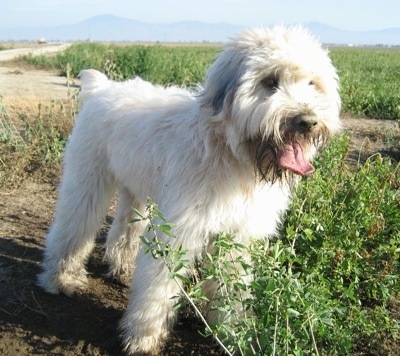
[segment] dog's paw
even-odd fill
[[[127,340],[125,340],[124,345],[124,351],[129,355],[144,355],[151,356],[160,355],[160,346],[164,340],[164,338],[158,339],[152,336],[148,336],[150,337],[134,338]]]
[[[52,275],[47,270],[38,275],[37,284],[41,287],[47,292],[53,294],[58,294],[62,293],[68,296],[71,296],[76,293],[82,291],[86,288],[88,280],[85,274],[73,275],[65,273]]]
[[[106,275],[106,277],[116,282],[125,286],[129,286],[130,285],[132,273],[129,271],[113,268],[110,267],[109,271]]]

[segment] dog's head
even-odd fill
[[[328,140],[340,127],[340,98],[338,92],[338,76],[327,53],[305,28],[299,27],[286,28],[281,25],[272,29],[262,28],[243,32],[227,45],[209,71],[201,98],[203,107],[211,107],[213,122],[224,132],[228,145],[239,158],[250,159],[261,179],[268,181],[312,173],[314,169],[310,162],[319,146]]]

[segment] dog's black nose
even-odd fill
[[[298,115],[295,119],[295,124],[297,128],[301,131],[310,131],[318,124],[318,120],[316,116],[312,115]]]

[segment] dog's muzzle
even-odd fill
[[[303,140],[297,137],[311,135],[318,125],[318,119],[315,115],[309,114],[299,114],[290,120],[290,126],[289,130],[291,133],[287,142],[281,147],[276,152],[278,166],[282,169],[288,170],[297,175],[304,176],[313,173],[315,169],[314,167],[304,153],[302,144]]]
[[[294,127],[295,130],[299,132],[304,133],[311,132],[318,124],[318,118],[314,115],[307,115],[301,114],[297,116],[296,116],[293,121]]]
[[[316,170],[310,160],[310,148],[319,146],[328,141],[331,135],[328,129],[318,117],[312,113],[299,113],[293,116],[281,119],[278,138],[276,140],[272,137],[266,138],[258,137],[257,139],[249,141],[250,156],[254,158],[255,166],[261,179],[266,181],[273,182],[277,180],[287,180],[294,176],[305,176],[313,173]]]

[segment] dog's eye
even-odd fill
[[[313,80],[310,80],[308,83],[308,85],[313,87],[313,89],[319,92],[323,93],[324,91],[322,82],[317,78]]]
[[[279,81],[277,77],[267,77],[261,82],[264,87],[269,90],[275,90],[277,89],[279,85]]]

